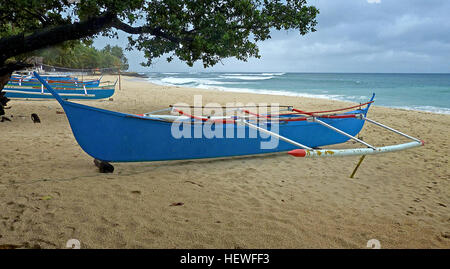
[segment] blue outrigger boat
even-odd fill
[[[77,77],[73,77],[69,75],[40,75],[42,79],[47,80],[68,81],[78,81],[78,79]],[[11,81],[15,81],[24,80],[24,81],[29,80],[33,80],[37,81],[37,79],[29,74],[27,75],[23,75],[13,74],[11,77]]]
[[[46,77],[41,76],[41,78],[45,79],[47,83],[48,83],[54,87],[83,87],[99,87],[102,76],[100,78],[92,80],[80,80],[76,77],[66,77],[62,76],[58,77],[52,76],[44,76]],[[33,76],[22,76],[12,75],[7,85],[18,86],[41,86],[41,84],[37,78]]]
[[[423,141],[405,134],[367,118],[367,114],[374,97],[369,102],[345,109],[356,109],[348,112],[332,113],[340,110],[308,112],[288,107],[289,113],[260,115],[244,110],[247,116],[215,117],[194,116],[183,111],[181,107],[174,107],[170,109],[180,115],[167,115],[145,114],[139,115],[123,113],[106,110],[66,101],[47,83],[35,73],[35,75],[60,104],[64,110],[76,139],[83,150],[95,159],[108,162],[134,162],[225,157],[287,151],[293,156],[304,157],[343,156],[375,154],[406,149],[423,145]],[[355,137],[367,121],[400,134],[413,140],[412,142],[393,146],[375,147]],[[179,137],[173,135],[173,131],[180,127],[187,128],[187,133],[194,134],[196,128],[213,128],[215,133],[233,133],[222,138],[215,137],[211,138],[202,133],[200,137],[191,136]],[[364,145],[366,148],[330,150],[316,148],[345,142],[352,139]],[[280,142],[271,148],[261,147],[262,143],[272,140],[277,138]],[[251,131],[258,133],[256,137],[250,138]],[[274,131],[274,124],[278,124],[278,131]],[[238,134],[245,134],[244,139]]]
[[[98,86],[88,85],[70,85],[58,83],[50,83],[56,92],[64,99],[76,99],[80,100],[85,99],[102,99],[111,97],[115,91],[115,83],[110,85]],[[33,83],[22,83],[22,85],[18,85],[15,83],[9,83],[4,87],[3,92],[5,92],[5,96],[9,98],[20,99],[54,99],[53,95],[48,91],[43,86],[39,81],[39,84]]]
[[[78,81],[73,81],[65,80],[67,81],[51,80],[46,80],[47,82],[48,83],[54,87],[84,87],[82,86],[89,87],[98,87],[100,84],[100,79],[96,79],[98,80]],[[10,80],[7,84],[7,85],[12,86],[29,86],[34,87],[39,86],[39,88],[41,84],[37,79],[35,80]]]

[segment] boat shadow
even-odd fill
[[[183,165],[198,164],[202,163],[207,164],[225,162],[236,161],[260,159],[267,159],[276,158],[282,156],[288,157],[287,151],[283,152],[280,152],[260,154],[240,156],[221,157],[213,158],[192,159],[186,160],[174,160],[162,161],[152,162],[150,166],[172,166]]]

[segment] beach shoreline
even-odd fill
[[[13,121],[0,123],[0,164],[2,175],[0,182],[0,245],[12,245],[24,248],[65,248],[66,241],[73,238],[81,241],[81,248],[366,248],[367,240],[378,239],[382,248],[450,248],[450,145],[448,139],[450,128],[450,115],[401,109],[372,106],[369,117],[424,140],[425,146],[407,151],[367,157],[352,180],[349,176],[359,157],[301,160],[284,153],[246,157],[147,163],[116,163],[113,174],[100,174],[89,156],[77,145],[62,109],[56,101],[31,101],[11,100],[6,115]],[[313,98],[230,92],[217,90],[157,85],[140,78],[122,76],[121,86],[110,100],[74,101],[110,110],[137,114],[168,107],[168,105],[180,102],[192,104],[195,95],[201,95],[204,103],[250,102],[257,103],[277,103],[295,106],[305,110],[335,109],[349,104],[349,102]],[[401,137],[367,125],[360,134],[368,142],[377,145],[394,144],[405,140]],[[41,124],[32,123],[30,113],[37,113],[41,119]],[[111,76],[103,80],[115,79]]]

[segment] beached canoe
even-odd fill
[[[421,145],[420,140],[412,142],[396,148],[376,148],[355,137],[361,130],[365,122],[367,114],[373,99],[366,103],[352,107],[356,110],[335,114],[322,114],[329,111],[307,112],[290,108],[290,113],[274,115],[256,115],[248,111],[248,117],[230,117],[226,118],[202,117],[190,115],[178,107],[172,109],[180,116],[147,114],[137,115],[111,111],[66,101],[43,80],[36,76],[63,108],[71,126],[75,138],[83,150],[95,159],[110,162],[133,162],[209,158],[248,155],[297,150],[306,150],[308,155],[313,154],[321,156],[317,147],[341,143],[353,139],[367,146],[370,154],[392,151]],[[214,130],[214,137],[203,130]],[[181,128],[183,135],[179,136]],[[334,156],[329,153],[323,155]]]

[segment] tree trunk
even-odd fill
[[[2,76],[0,76],[0,89],[4,89],[2,88],[9,82],[12,72],[11,72],[9,73],[8,73]]]
[[[10,73],[2,76],[0,76],[0,117],[2,117],[5,113],[4,108],[9,100],[7,97],[5,97],[3,92],[2,91],[4,87],[8,82],[10,78],[11,74],[12,73]]]
[[[2,91],[4,87],[9,81],[13,71],[22,69],[27,67],[31,67],[33,65],[20,62],[15,62],[17,63],[0,64],[0,116],[2,116],[5,114],[4,110],[4,106],[5,108],[9,100]]]

